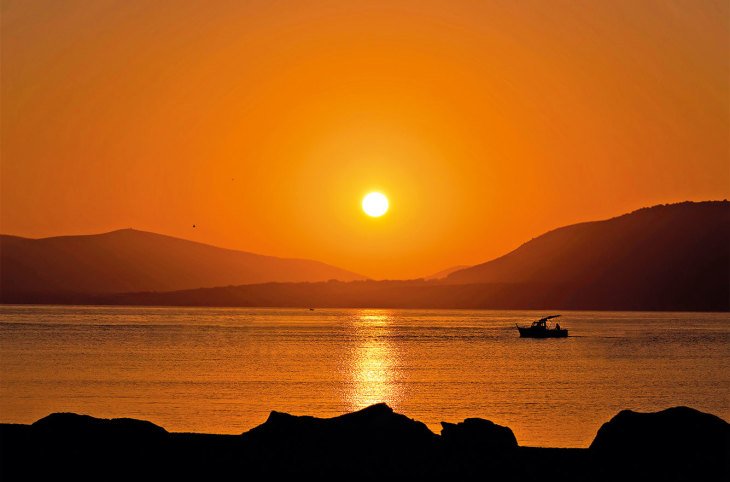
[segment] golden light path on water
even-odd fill
[[[353,357],[349,370],[352,382],[352,390],[349,397],[349,401],[352,409],[357,410],[383,401],[392,407],[397,407],[401,395],[398,382],[399,378],[397,371],[398,363],[398,349],[391,340],[391,331],[390,327],[392,320],[388,312],[381,310],[368,310],[360,313],[357,317],[353,318],[355,347],[353,353]]]

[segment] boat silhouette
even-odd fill
[[[558,314],[559,315],[552,315],[545,317],[533,322],[530,327],[516,325],[521,337],[530,338],[549,338],[568,337],[568,330],[560,327],[559,322],[553,327],[548,327],[548,320],[562,316]]]

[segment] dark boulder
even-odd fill
[[[517,441],[511,429],[496,424],[488,420],[477,418],[467,418],[463,422],[455,423],[441,422],[442,428],[441,434],[443,446],[459,450],[486,451],[499,451],[515,449],[518,446]]]
[[[30,425],[26,442],[33,449],[32,456],[35,462],[25,467],[25,475],[31,480],[43,480],[53,474],[64,474],[76,480],[93,480],[103,474],[103,478],[110,480],[120,480],[140,477],[140,469],[144,468],[148,476],[164,474],[163,466],[166,458],[163,451],[169,436],[166,430],[150,422],[126,418],[106,419],[68,413],[54,413]]]
[[[467,418],[463,422],[457,423],[441,422],[442,428],[440,440],[441,452],[440,472],[452,479],[466,480],[483,478],[485,474],[489,474],[497,480],[509,480],[516,477],[519,481],[521,473],[515,470],[515,463],[518,446],[516,438],[510,429],[496,424],[488,420],[476,418]]]
[[[54,413],[36,421],[31,425],[36,432],[44,432],[48,434],[74,434],[81,437],[159,437],[168,433],[165,429],[148,421],[126,418],[104,419],[72,413]]]
[[[438,437],[422,423],[396,413],[385,404],[377,404],[355,412],[332,418],[319,418],[308,416],[296,416],[273,411],[265,423],[242,435],[252,469],[258,469],[267,473],[321,473],[325,470],[330,473],[361,477],[365,474],[397,473],[407,468],[410,472],[413,467],[423,466],[435,452]]]
[[[590,447],[591,451],[610,477],[624,477],[636,480],[646,477],[668,480],[730,480],[728,469],[730,458],[730,425],[719,417],[686,407],[676,407],[653,413],[640,413],[629,410],[622,411],[601,427]]]

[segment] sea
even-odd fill
[[[594,312],[349,309],[284,309],[1,305],[0,310],[0,423],[31,423],[53,412],[76,412],[104,418],[129,417],[148,420],[174,432],[242,433],[264,422],[272,410],[328,418],[381,402],[439,432],[441,421],[454,422],[477,416],[511,428],[521,446],[588,447],[601,425],[622,410],[655,411],[683,404],[730,420],[730,313]],[[570,331],[566,339],[520,339],[514,324],[528,324],[539,317],[560,313],[560,325]]]

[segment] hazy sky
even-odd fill
[[[2,1],[2,111],[1,232],[33,237],[100,232],[131,227],[264,254],[317,259],[374,277],[418,277],[455,265],[484,262],[547,230],[570,223],[603,218],[657,203],[726,198],[730,190],[730,10],[728,1],[519,1],[248,2],[236,1],[19,1]],[[391,211],[379,220],[366,217],[360,209],[361,196],[376,188],[390,197]]]

